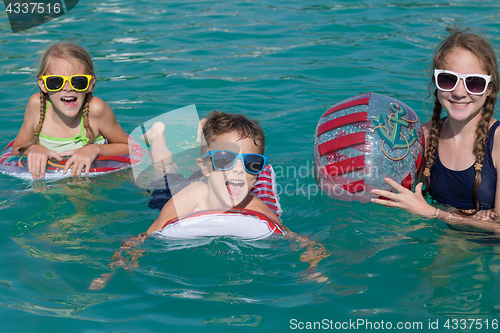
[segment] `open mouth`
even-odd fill
[[[225,183],[229,194],[232,196],[237,196],[241,195],[244,184],[245,185],[244,181],[240,180],[229,180]]]
[[[61,100],[66,107],[71,108],[75,107],[77,103],[77,97],[67,96],[69,97],[62,97]]]

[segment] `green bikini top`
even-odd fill
[[[46,135],[39,133],[39,144],[47,148],[47,149],[55,151],[57,153],[61,153],[66,151],[78,149],[88,144],[89,140],[84,134],[83,114],[82,114],[80,125],[80,134],[74,137],[70,138],[57,138]],[[107,141],[102,135],[94,139],[94,144],[105,144]],[[45,113],[46,113],[50,105],[50,101],[49,101],[46,108]]]

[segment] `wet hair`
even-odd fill
[[[65,43],[52,44],[44,53],[41,60],[40,70],[38,74],[38,79],[47,72],[53,58],[60,58],[65,59],[70,63],[74,60],[81,62],[85,67],[86,74],[95,77],[93,64],[90,56],[84,48],[76,44],[64,42]],[[30,146],[35,145],[39,143],[39,134],[42,128],[45,117],[46,106],[49,99],[49,95],[41,90],[40,93],[40,119],[34,130],[34,138],[28,143],[20,148],[19,151],[21,153],[25,152]],[[89,143],[93,143],[95,136],[89,124],[89,105],[92,98],[92,93],[90,90],[85,97],[84,103],[82,107],[82,115],[87,138],[89,139]]]
[[[463,210],[458,210],[465,215],[473,215],[479,211],[479,201],[477,195],[478,190],[481,183],[481,172],[482,164],[485,154],[485,143],[489,133],[489,124],[493,114],[499,88],[499,77],[497,61],[494,50],[487,40],[480,36],[467,30],[462,31],[448,28],[447,30],[450,34],[438,47],[433,60],[432,75],[435,69],[444,69],[445,58],[450,51],[457,48],[469,51],[476,56],[483,68],[491,77],[491,82],[489,83],[490,95],[486,98],[478,125],[475,132],[475,139],[473,151],[475,158],[475,177],[473,187],[473,197],[475,209],[471,214]],[[433,79],[429,87],[429,92],[433,87],[435,99],[432,118],[432,125],[429,136],[424,173],[426,184],[426,189],[429,189],[430,177],[430,171],[436,160],[438,144],[443,122],[441,118],[442,106],[438,99],[438,92]]]
[[[245,116],[241,114],[230,114],[223,112],[215,111],[210,113],[203,127],[203,133],[208,145],[215,140],[215,138],[226,133],[229,133],[236,130],[240,135],[240,139],[251,138],[256,146],[259,148],[259,153],[263,155],[265,147],[265,135],[258,122],[254,120],[250,120]]]

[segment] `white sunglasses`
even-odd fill
[[[452,71],[435,69],[434,72],[435,81],[437,88],[443,91],[453,91],[456,87],[462,78],[466,89],[469,94],[478,95],[484,94],[488,87],[488,85],[491,80],[491,75],[475,74],[460,74]]]

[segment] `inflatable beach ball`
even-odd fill
[[[424,154],[424,139],[422,125],[414,111],[404,103],[384,95],[373,93],[367,93],[343,101],[333,106],[324,113],[318,123],[314,137],[314,148],[315,176],[319,186],[328,197],[345,201],[353,201],[368,202],[373,196],[370,191],[375,188],[386,190],[393,190],[383,179],[388,177],[412,190],[416,184],[422,167]]]

